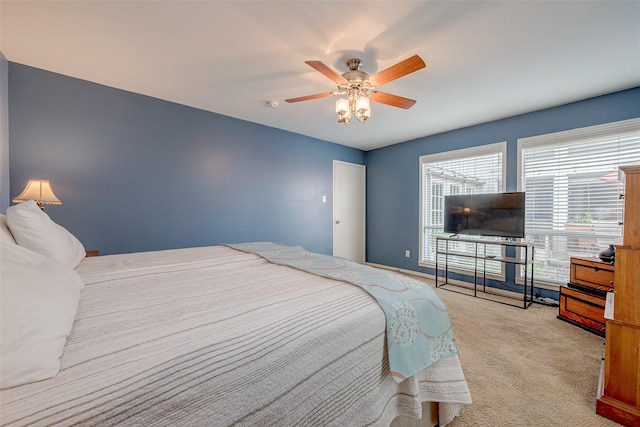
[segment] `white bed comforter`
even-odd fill
[[[110,425],[269,426],[329,426],[388,425],[398,415],[420,417],[420,401],[440,401],[440,425],[446,424],[471,399],[457,356],[445,358],[398,385],[391,379],[385,348],[385,316],[373,298],[356,286],[270,263],[259,256],[220,246],[87,258],[76,268],[86,284],[71,335],[67,340],[60,373],[55,378],[0,391],[0,424],[10,426],[35,425]]]

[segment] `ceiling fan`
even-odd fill
[[[340,75],[320,61],[304,61],[310,66],[335,82],[338,86],[336,91],[322,93],[287,99],[284,101],[291,103],[334,96],[347,96],[336,101],[336,113],[338,113],[338,123],[348,123],[354,115],[363,124],[370,115],[370,109],[369,100],[409,110],[416,102],[415,100],[379,91],[376,89],[382,85],[426,67],[425,63],[417,54],[390,67],[371,75],[359,69],[363,62],[359,59],[350,59],[345,62],[350,70]]]

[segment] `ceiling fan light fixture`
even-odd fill
[[[369,118],[371,113],[370,106],[370,101],[368,97],[364,95],[362,95],[356,99],[355,104],[355,108],[356,118],[363,123]]]
[[[336,101],[336,113],[339,115],[344,115],[349,113],[349,100],[345,98],[341,98]]]
[[[338,123],[342,123],[346,124],[350,122],[351,116],[350,101],[345,98],[341,98],[336,101],[336,112],[338,115]]]
[[[355,116],[360,122],[364,123],[371,115],[369,96],[362,90],[358,88],[351,88],[348,92],[348,98],[341,98],[336,101],[336,112],[338,115],[338,123],[342,123],[346,124],[350,122],[351,118]]]

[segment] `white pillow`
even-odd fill
[[[71,267],[75,268],[86,255],[85,249],[79,240],[63,227],[53,222],[47,214],[38,207],[35,201],[31,200],[9,207],[6,211],[6,218],[7,224],[17,244],[49,258]]]
[[[74,270],[6,240],[2,239],[0,250],[2,254],[0,262],[0,359],[0,388],[6,388],[54,377],[60,370],[60,359],[77,311],[81,290],[84,286],[81,278]]]
[[[4,241],[5,240],[14,244],[15,244],[15,241],[9,229],[6,224],[6,219],[5,215],[1,214],[0,215],[0,239]]]

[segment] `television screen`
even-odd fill
[[[444,231],[456,234],[478,235],[523,238],[525,231],[525,192],[511,192],[509,193],[493,193],[457,195],[445,196],[444,211]]]

